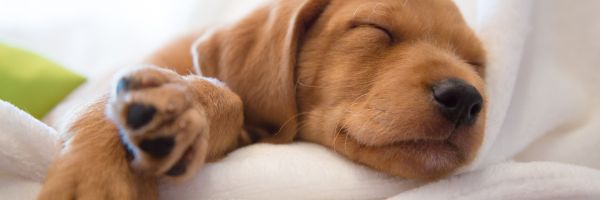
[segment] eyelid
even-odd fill
[[[367,22],[353,22],[351,28],[365,27],[369,27],[376,28],[386,33],[390,39],[391,43],[395,43],[396,39],[396,38],[392,32],[391,33],[390,29],[386,28],[385,27],[375,23]]]
[[[470,62],[466,62],[470,65],[478,68],[483,67],[484,67],[485,64],[483,62],[475,61],[468,61]]]

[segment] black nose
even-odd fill
[[[450,78],[442,81],[433,87],[433,94],[436,101],[441,109],[443,115],[449,120],[453,122],[457,125],[471,125],[477,118],[483,106],[483,100],[481,95],[476,88],[462,80],[454,78]]]

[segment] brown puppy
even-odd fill
[[[235,148],[247,143],[246,133],[242,128],[242,117],[245,129],[255,140],[284,143],[297,139],[314,142],[327,146],[353,160],[387,173],[412,179],[429,180],[449,174],[473,160],[481,142],[485,123],[486,99],[483,81],[485,54],[480,42],[467,26],[455,5],[449,0],[280,0],[263,7],[233,26],[202,34],[194,34],[175,42],[151,57],[147,63],[172,69],[182,75],[194,71],[189,49],[199,36],[199,64],[205,76],[216,77],[226,83],[228,87],[194,76],[181,76],[170,71],[152,67],[132,69],[119,77],[116,88],[109,98],[94,105],[75,122],[70,130],[73,136],[66,144],[65,151],[52,167],[41,195],[42,199],[93,198],[156,198],[155,177],[187,178],[193,175],[205,161],[214,161]],[[131,151],[131,170],[128,165],[127,152],[122,143]]]

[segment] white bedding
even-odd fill
[[[491,101],[485,142],[476,162],[464,169],[462,173],[438,182],[424,185],[384,175],[347,161],[336,154],[316,145],[301,143],[289,145],[256,145],[236,151],[219,163],[207,165],[194,180],[180,185],[162,185],[161,199],[435,199],[600,199],[600,94],[600,58],[598,54],[600,50],[600,15],[595,14],[600,2],[593,0],[580,0],[576,3],[560,0],[459,0],[469,22],[477,31],[489,50],[488,89]],[[0,196],[4,199],[32,199],[40,187],[45,169],[56,151],[56,131],[2,101],[0,109]],[[29,41],[12,34],[19,31],[8,31],[6,23],[0,23],[0,39],[23,45]],[[50,56],[69,66],[75,64],[83,65],[90,61],[73,59],[71,54],[56,52]],[[38,46],[38,52],[51,51],[57,40],[53,40],[44,44],[32,43],[24,46]],[[104,43],[98,51],[104,53],[92,61],[111,58],[110,45]],[[155,32],[135,42],[161,41]],[[107,64],[107,60],[89,63],[90,65]],[[90,74],[96,74],[81,68],[74,68]],[[158,43],[145,44],[150,49]],[[176,26],[165,22],[163,27]],[[57,39],[68,38],[55,35]],[[56,45],[58,49],[68,47]]]

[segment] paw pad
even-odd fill
[[[127,125],[131,127],[133,129],[138,129],[144,126],[150,122],[154,117],[157,111],[153,106],[151,106],[140,104],[133,104],[128,107],[127,111],[126,116]]]
[[[139,146],[141,150],[156,158],[162,158],[166,157],[170,154],[173,149],[175,145],[175,141],[174,137],[166,137],[164,138],[150,139],[142,140]]]

